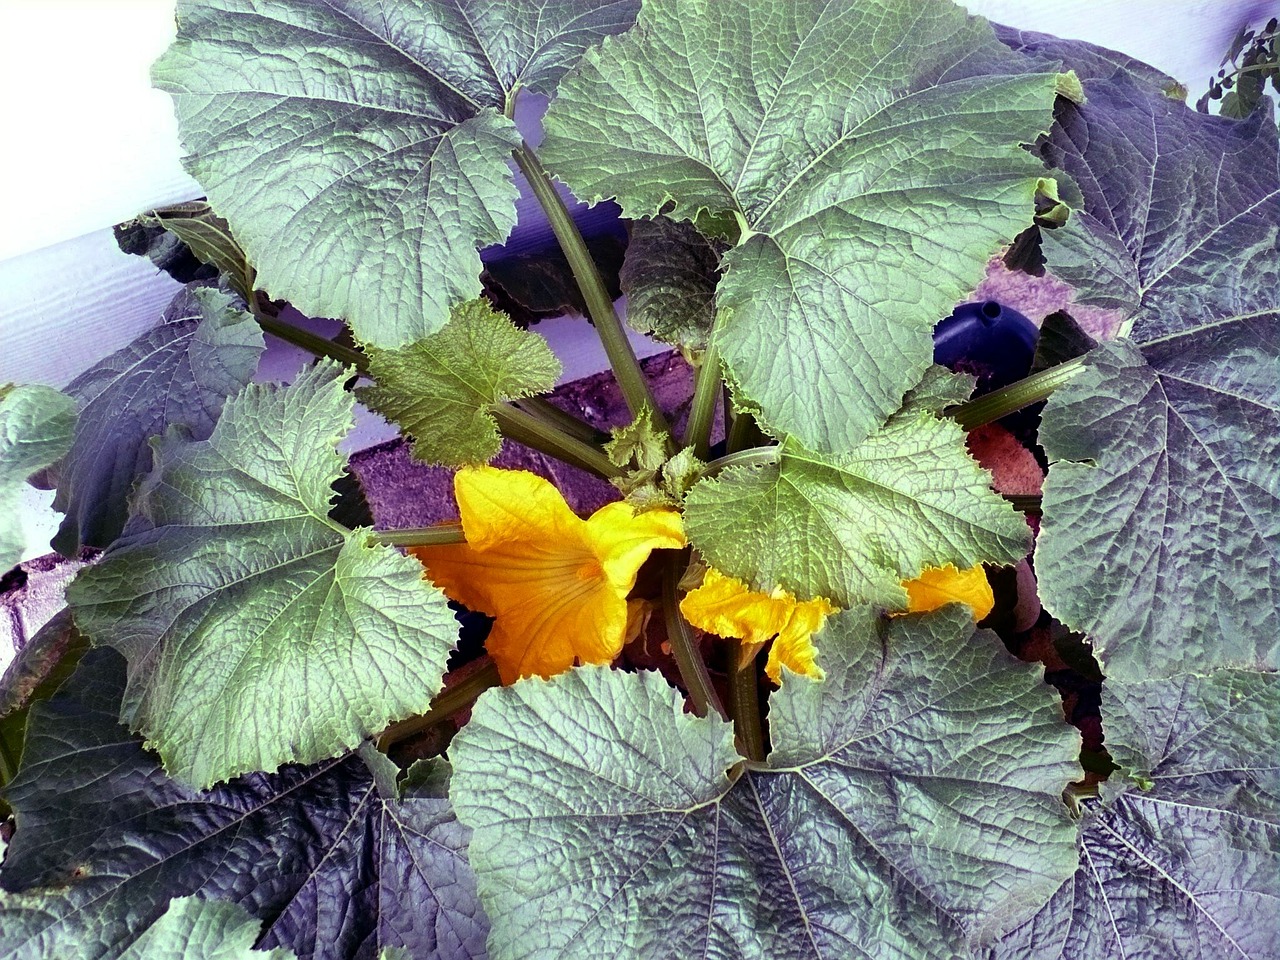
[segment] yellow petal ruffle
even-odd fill
[[[685,546],[680,514],[666,509],[637,514],[626,503],[607,504],[586,521],[575,516],[553,484],[531,473],[482,466],[462,468],[454,478],[466,544],[412,548],[412,553],[426,566],[428,576],[452,599],[496,618],[486,645],[505,684],[531,675],[550,677],[578,663],[608,663],[620,653],[627,629],[627,596],[651,550]]]
[[[975,621],[980,621],[989,615],[994,606],[994,595],[982,565],[978,564],[963,571],[958,570],[954,565],[948,564],[942,567],[925,568],[917,579],[902,582],[908,594],[909,604],[906,612],[930,612],[952,602],[966,603],[972,609]]]
[[[680,609],[688,622],[705,631],[724,637],[736,637],[751,645],[762,644],[775,637],[766,665],[766,672],[775,683],[781,683],[781,669],[784,664],[793,671],[821,680],[823,673],[816,663],[816,653],[811,638],[837,608],[823,598],[798,602],[793,594],[778,588],[768,594],[752,590],[743,582],[709,569],[701,586],[689,592],[681,602]]]

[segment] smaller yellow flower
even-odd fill
[[[823,627],[827,618],[839,609],[823,598],[798,602],[794,595],[778,587],[768,594],[750,590],[745,583],[709,568],[701,586],[687,593],[679,608],[690,624],[717,636],[738,638],[756,649],[776,636],[766,664],[766,673],[776,683],[781,683],[781,668],[784,664],[793,671],[819,680],[825,676],[816,663],[817,652],[811,637]],[[989,615],[995,600],[981,564],[960,572],[952,565],[924,569],[919,577],[902,583],[908,594],[908,609],[892,616],[912,612],[929,612],[954,601],[969,604],[977,621]]]
[[[989,615],[994,606],[994,596],[982,565],[978,564],[961,572],[953,564],[942,566],[925,568],[917,579],[902,582],[908,594],[909,602],[907,612],[930,612],[952,602],[966,603],[971,608],[975,621],[980,621]]]
[[[625,502],[607,504],[585,521],[575,515],[551,483],[531,473],[483,466],[462,468],[454,479],[466,544],[412,548],[411,552],[426,566],[428,576],[452,599],[496,618],[486,645],[505,685],[531,675],[549,677],[580,663],[609,663],[621,652],[628,626],[628,597],[640,568],[653,550],[686,546],[680,514],[671,510],[653,510],[638,514]]]
[[[744,582],[727,576],[714,569],[709,569],[701,586],[689,592],[681,602],[680,609],[688,622],[702,630],[724,637],[735,637],[756,648],[776,636],[766,663],[766,673],[776,683],[781,683],[781,669],[784,664],[793,671],[821,680],[824,675],[816,663],[816,651],[810,639],[837,608],[824,598],[798,602],[794,595],[778,587],[769,594],[751,590]]]

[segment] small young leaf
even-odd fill
[[[159,918],[172,898],[196,895],[234,901],[266,925],[259,947],[287,947],[303,959],[364,960],[381,948],[405,947],[414,958],[476,960],[485,956],[486,921],[466,859],[469,831],[456,822],[440,782],[447,772],[438,762],[419,772],[401,801],[380,794],[365,764],[355,756],[306,768],[289,767],[274,776],[250,775],[202,794],[164,776],[155,757],[115,722],[126,681],[124,661],[112,650],[95,650],[53,699],[34,706],[25,767],[8,792],[20,824],[0,871],[0,956],[7,958],[66,958],[114,960]]]
[[[623,293],[627,296],[627,321],[632,327],[667,343],[698,348],[705,346],[715,315],[714,293],[719,279],[719,262],[728,245],[705,237],[688,221],[673,221],[660,216],[632,221],[630,240],[619,279]]]
[[[775,748],[767,768],[744,769],[732,746],[732,728],[714,714],[700,720],[684,712],[683,698],[656,673],[630,674],[593,667],[489,691],[454,743],[454,802],[461,819],[475,828],[470,854],[494,929],[488,944],[494,958],[715,957],[823,960],[850,957],[949,958],[1036,910],[1073,870],[1075,830],[1059,798],[1067,781],[1077,776],[1078,735],[1062,721],[1059,705],[1035,668],[1015,663],[994,634],[979,632],[960,609],[886,622],[862,608],[833,617],[821,638],[826,681],[788,675],[770,710]]]
[[[180,0],[177,41],[154,68],[155,83],[174,97],[190,173],[200,181],[258,271],[258,286],[309,315],[347,318],[359,339],[393,349],[429,335],[446,324],[451,307],[480,294],[478,247],[503,241],[516,220],[516,191],[507,162],[521,136],[503,112],[517,87],[549,94],[586,47],[633,23],[637,0],[531,0],[479,6],[459,0],[403,0],[391,7],[375,0],[317,4],[308,0],[278,0],[266,7],[254,0]]]
[[[227,396],[239,391],[252,377],[265,342],[253,317],[235,305],[232,297],[214,288],[191,286],[180,292],[166,309],[162,323],[81,374],[65,389],[80,408],[74,441],[68,455],[52,469],[58,488],[53,507],[67,513],[51,545],[66,556],[75,557],[82,546],[106,547],[120,535],[128,516],[128,498],[137,479],[151,470],[153,453],[148,441],[177,425],[194,441],[209,437]]]
[[[184,248],[200,262],[211,265],[242,298],[247,300],[253,295],[254,273],[246,255],[232,236],[225,220],[215,214],[206,201],[192,201],[154,209],[115,227],[118,244],[124,252],[146,256],[161,269],[169,270],[176,253]]]
[[[326,361],[305,372],[287,389],[255,384],[229,401],[209,440],[192,443],[170,432],[157,447],[157,467],[139,490],[134,529],[114,545],[100,563],[83,571],[67,592],[78,624],[95,644],[115,646],[130,660],[130,684],[122,716],[158,749],[171,775],[203,787],[248,771],[272,771],[285,762],[308,763],[338,755],[393,721],[428,709],[456,638],[456,622],[442,594],[423,580],[418,563],[370,540],[364,531],[347,532],[328,519],[331,484],[344,466],[334,446],[351,429],[353,400],[343,389],[344,369]]]
[[[1020,148],[1048,130],[1060,78],[1057,73],[1028,74],[1027,61],[1001,46],[987,25],[948,1],[908,0],[780,4],[769,0],[646,1],[635,29],[588,52],[562,85],[546,116],[542,159],[583,199],[616,197],[627,217],[698,221],[700,214],[731,214],[743,228],[741,244],[726,254],[717,299],[717,343],[740,390],[739,402],[759,409],[763,422],[816,450],[848,452],[880,425],[931,363],[931,328],[973,287],[990,255],[1032,223],[1035,195],[1046,172],[1038,159]]]
[[[498,454],[502,441],[489,409],[491,405],[552,390],[562,367],[542,336],[517,329],[506,316],[493,310],[482,298],[454,307],[449,323],[436,333],[396,351],[368,347],[369,371],[377,385],[359,391],[360,399],[415,438],[413,451],[418,460],[453,466],[486,462]]]
[[[0,571],[6,571],[20,560],[25,543],[20,523],[22,512],[17,501],[22,489],[30,476],[58,460],[71,448],[76,420],[75,403],[71,398],[50,387],[0,384]]]
[[[611,430],[611,439],[603,446],[610,462],[619,467],[655,473],[667,459],[666,437],[656,430],[650,410],[646,408],[628,424]]]
[[[1275,956],[1274,905],[1280,894],[1280,796],[1276,781],[1275,746],[1280,737],[1280,675],[1224,670],[1208,676],[1122,682],[1109,679],[1104,687],[1102,710],[1109,752],[1135,783],[1112,791],[1107,803],[1091,805],[1085,819],[1078,870],[1039,914],[992,949],[991,960],[1094,960],[1101,957],[1124,957],[1133,960],[1212,960]]]
[[[804,599],[824,597],[843,607],[869,602],[893,609],[905,609],[908,597],[900,581],[917,576],[923,567],[951,563],[962,569],[983,561],[1004,564],[1016,563],[1029,549],[1030,536],[1024,518],[990,489],[991,477],[968,456],[962,431],[955,422],[937,417],[942,406],[964,399],[973,383],[935,367],[898,413],[853,452],[842,456],[821,456],[789,443],[783,446],[778,463],[763,467],[732,467],[692,488],[686,499],[686,522],[690,541],[716,568],[765,592],[778,585]]]
[[[1087,207],[1065,227],[1044,233],[1049,268],[1076,288],[1076,299],[1125,310],[1129,336],[1090,353],[1084,372],[1051,398],[1044,411],[1040,439],[1050,460],[1036,560],[1041,598],[1055,616],[1095,641],[1108,677],[1168,676],[1229,665],[1277,665],[1280,612],[1280,355],[1280,252],[1275,241],[1280,219],[1280,157],[1274,120],[1263,110],[1242,121],[1206,116],[1121,76],[1086,81],[1087,104],[1065,108],[1048,146],[1050,158],[1077,178],[1086,191]]]

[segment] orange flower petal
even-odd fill
[[[554,485],[530,473],[486,467],[459,469],[454,481],[467,544],[416,548],[411,551],[426,566],[428,576],[453,599],[496,618],[486,645],[505,684],[530,675],[548,677],[581,663],[608,663],[619,654],[626,636],[628,594],[641,567],[653,549],[685,545],[679,515],[672,511],[652,511],[638,515],[626,504],[608,504],[585,522],[572,513]]]
[[[752,590],[743,582],[710,568],[701,586],[687,594],[680,604],[681,612],[689,622],[700,629],[725,637],[736,637],[750,644],[762,643],[776,636],[768,657],[766,672],[775,682],[781,683],[781,668],[784,664],[796,672],[821,679],[823,675],[816,663],[816,653],[811,638],[837,608],[823,598],[807,601],[797,601],[793,594],[779,589],[770,594]]]
[[[989,615],[994,606],[994,596],[982,565],[978,564],[963,571],[958,570],[954,565],[948,564],[942,567],[926,567],[917,578],[902,583],[908,594],[908,612],[929,612],[950,603],[963,602],[971,608],[975,621],[980,621]]]
[[[472,466],[458,470],[453,481],[467,543],[480,551],[501,543],[550,536],[556,539],[580,539],[584,522],[571,511],[558,490],[548,480],[526,471],[501,469],[488,466]]]
[[[680,549],[686,545],[681,515],[674,510],[658,509],[636,513],[633,507],[624,502],[615,502],[600,508],[586,522],[587,535],[610,581],[625,594],[633,588],[639,570],[653,549]]]
[[[794,672],[820,680],[826,676],[816,662],[817,651],[812,641],[813,635],[821,630],[828,616],[836,612],[836,608],[822,598],[814,600],[797,603],[785,628],[781,631],[771,647],[766,662],[765,671],[773,682],[780,685],[782,681],[782,665]]]

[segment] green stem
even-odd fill
[[[1003,494],[1004,498],[1008,501],[1020,512],[1034,516],[1042,516],[1042,499],[1040,495],[1029,495]]]
[[[609,434],[596,428],[561,408],[544,397],[530,397],[514,401],[514,405],[556,426],[571,436],[591,444],[599,445],[609,441]]]
[[[601,449],[569,435],[551,424],[521,408],[508,404],[494,404],[489,409],[504,436],[606,479],[622,475],[624,471],[612,463]]]
[[[0,787],[7,786],[16,775],[19,765],[17,759],[13,757],[2,735],[0,735]]]
[[[584,297],[589,315],[599,336],[620,388],[633,417],[638,417],[646,407],[651,411],[655,428],[670,435],[670,429],[650,390],[640,365],[600,274],[572,217],[533,150],[523,143],[513,154],[515,162],[527,179],[550,224]]]
[[[1039,372],[1013,384],[953,407],[947,411],[966,431],[995,421],[1022,408],[1046,399],[1056,390],[1074,378],[1083,368],[1083,357],[1078,357],[1061,364]]]
[[[1277,65],[1272,63],[1258,64],[1256,63],[1249,66],[1237,68],[1233,70],[1232,75],[1236,76],[1247,73],[1254,72],[1262,72],[1275,70]]]
[[[708,476],[716,474],[728,467],[735,466],[763,466],[777,462],[779,455],[779,447],[756,447],[729,453],[710,462],[703,474]]]
[[[753,651],[758,649],[758,645],[734,641],[730,650],[731,666],[730,688],[730,708],[736,735],[746,759],[759,762],[765,760],[765,751],[762,721],[759,706],[757,669]],[[739,663],[743,658],[747,662]]]
[[[269,315],[251,300],[251,311],[263,331],[318,356],[331,358],[346,366],[354,366],[361,374],[367,370],[368,361],[364,354],[319,335],[284,322]]]
[[[485,691],[501,683],[497,665],[491,660],[462,680],[446,688],[437,695],[426,713],[392,724],[382,733],[377,742],[378,749],[385,753],[392,745],[404,741],[429,730],[471,704]]]
[[[731,455],[752,447],[762,446],[766,443],[767,439],[756,423],[754,418],[750,413],[740,412],[733,417],[726,441],[726,455]]]
[[[429,527],[406,528],[384,531],[374,531],[372,536],[380,544],[397,547],[433,546],[466,543],[461,523],[444,523]]]
[[[698,716],[706,716],[711,708],[723,717],[727,715],[712,684],[706,665],[701,656],[691,629],[679,610],[678,584],[688,560],[688,551],[682,551],[668,560],[663,572],[663,608],[667,637],[683,681]]]
[[[718,348],[710,344],[705,350],[697,373],[694,393],[682,445],[693,447],[695,456],[702,460],[707,458],[716,405],[721,392],[720,361]]]

